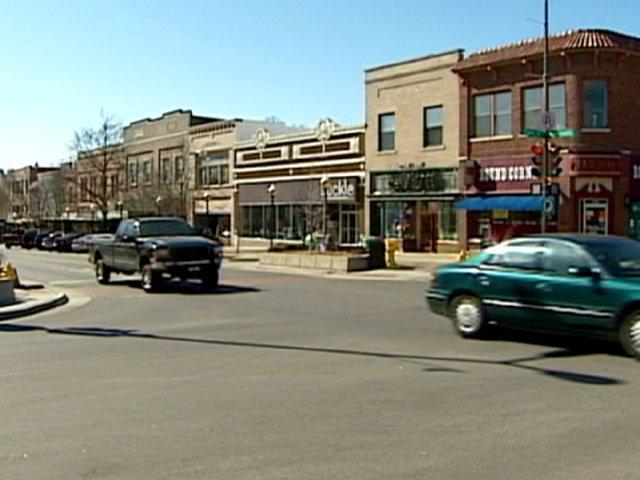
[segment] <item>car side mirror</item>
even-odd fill
[[[579,277],[590,277],[596,280],[600,280],[602,277],[602,273],[601,269],[592,267],[569,267],[567,270],[567,274]]]

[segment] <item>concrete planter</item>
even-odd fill
[[[337,255],[301,252],[299,253],[265,253],[260,256],[260,264],[296,268],[327,270],[342,272],[362,271],[368,269],[368,255],[364,254],[360,255]]]
[[[14,290],[14,285],[13,280],[9,279],[0,279],[0,306],[4,306],[13,304],[16,300]]]

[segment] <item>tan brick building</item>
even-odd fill
[[[168,215],[188,216],[190,189],[195,185],[195,176],[193,171],[187,168],[189,149],[189,135],[191,127],[222,120],[218,118],[193,115],[190,110],[174,110],[153,119],[148,118],[133,122],[124,127],[123,137],[124,159],[124,200],[126,209],[134,215],[145,215],[162,213]]]
[[[454,204],[458,193],[459,111],[459,80],[452,70],[462,58],[461,49],[369,69],[365,73],[366,99],[366,168],[368,172],[368,183],[365,206],[366,230],[373,235],[385,237],[402,237],[403,249],[408,250],[442,250],[448,247],[457,248],[457,222]]]
[[[234,184],[233,159],[233,149],[236,144],[250,140],[259,129],[267,129],[275,134],[279,134],[295,130],[278,121],[258,121],[239,119],[234,119],[205,123],[191,127],[189,133],[189,150],[187,171],[191,172],[190,197],[188,216],[190,222],[198,228],[208,229],[215,237],[234,236],[236,189]]]
[[[44,197],[38,185],[38,179],[39,175],[44,175],[48,173],[55,172],[58,168],[46,167],[40,167],[36,165],[9,170],[0,176],[0,181],[2,184],[2,199],[4,214],[9,222],[26,223],[40,221],[43,216],[46,212],[44,203]]]

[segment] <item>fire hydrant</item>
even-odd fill
[[[396,257],[395,256],[396,252],[400,250],[400,240],[395,238],[387,238],[385,241],[386,245],[387,259],[387,263],[389,267],[393,268],[397,267]]]
[[[4,278],[9,279],[13,281],[14,287],[18,287],[20,284],[18,274],[16,269],[9,263],[7,263],[1,268],[0,273],[0,278]]]

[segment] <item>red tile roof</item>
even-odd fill
[[[596,29],[583,29],[579,30],[572,30],[549,37],[549,52],[563,52],[571,50],[600,49],[634,52],[640,54],[640,38],[630,36],[613,31]],[[542,54],[544,49],[544,38],[527,39],[516,43],[486,49],[474,53],[458,63],[454,70],[462,71],[481,66],[511,61]]]

